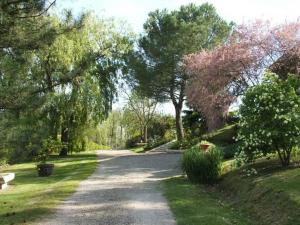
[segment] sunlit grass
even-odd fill
[[[243,215],[237,211],[231,208],[229,204],[221,200],[215,193],[207,191],[207,189],[200,185],[191,184],[185,177],[176,177],[178,178],[173,178],[164,182],[164,187],[165,195],[169,202],[171,209],[175,215],[176,219],[178,225],[224,225],[228,224],[233,225],[252,225],[251,221]]]
[[[9,188],[0,192],[0,224],[29,224],[33,221],[40,218],[47,213],[48,213],[63,200],[74,192],[80,181],[86,179],[95,170],[97,163],[96,154],[88,153],[86,154],[82,153],[69,156],[64,158],[60,158],[56,156],[51,157],[50,162],[55,164],[54,172],[52,176],[48,177],[38,177],[35,163],[27,163],[14,165],[5,168],[0,172],[14,172],[16,176],[15,180],[11,182]]]

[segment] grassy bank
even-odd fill
[[[277,159],[269,161],[261,161],[252,166],[257,170],[258,174],[253,176],[246,176],[245,168],[227,172],[222,178],[218,185],[210,187],[192,184],[185,178],[173,178],[164,182],[164,191],[172,210],[175,215],[179,225],[206,225],[214,225],[233,224],[242,225],[246,224],[253,225],[263,225],[267,224],[278,225],[291,225],[300,224],[300,166],[296,163],[288,169],[282,169]]]
[[[178,225],[223,225],[227,224],[234,225],[252,225],[251,221],[244,215],[239,212],[235,210],[227,203],[219,198],[216,193],[212,192],[200,185],[191,184],[186,178],[182,177],[173,178],[164,182],[164,187],[165,195],[169,202],[171,209],[175,216]]]
[[[255,218],[256,224],[291,225],[300,224],[300,166],[296,163],[291,167],[287,169],[283,169],[278,162],[278,160],[273,160],[271,161],[262,161],[252,166],[257,170],[258,174],[259,175],[247,177],[243,171],[241,170],[232,171],[225,175],[220,183],[219,189],[225,192],[226,199],[235,207],[240,207],[243,211],[248,213],[251,217]]]
[[[144,146],[138,146],[128,149],[136,153],[144,153],[145,151]]]
[[[67,158],[52,157],[50,162],[55,164],[54,173],[52,176],[46,178],[37,176],[36,165],[33,163],[18,164],[4,168],[1,172],[14,172],[16,176],[15,180],[11,182],[9,188],[0,192],[0,225],[15,224],[29,224],[33,221],[40,218],[47,213],[51,212],[54,208],[58,204],[67,197],[74,192],[80,181],[86,179],[95,170],[97,163],[96,155],[91,153],[92,154],[78,154],[66,157]]]

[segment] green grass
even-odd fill
[[[286,169],[282,168],[277,158],[269,161],[261,160],[252,166],[258,171],[258,175],[249,177],[246,177],[242,170],[237,170],[230,172],[224,176],[220,184],[221,189],[226,193],[227,198],[234,206],[239,207],[258,221],[256,224],[288,225],[300,224],[300,166],[296,163],[290,168]]]
[[[220,129],[204,135],[203,136],[202,138],[207,140],[217,145],[226,145],[234,143],[233,137],[236,136],[237,130],[237,125],[235,124],[231,125],[229,125],[224,127]]]
[[[9,188],[0,192],[0,225],[17,224],[29,224],[33,221],[42,217],[46,214],[51,212],[59,203],[74,192],[80,181],[86,179],[95,170],[97,163],[96,155],[91,153],[84,154],[78,154],[62,158],[53,156],[49,162],[54,163],[55,164],[54,173],[51,177],[37,177],[36,164],[30,163],[18,164],[4,168],[1,172],[13,172],[16,174],[16,178],[10,184]]]
[[[192,184],[184,177],[175,178],[165,181],[164,186],[164,191],[172,210],[175,215],[179,225],[204,225],[235,224],[242,225],[246,224],[253,225],[263,225],[267,224],[278,225],[293,225],[300,224],[300,166],[298,157],[290,168],[286,169],[282,168],[278,159],[266,160],[262,159],[250,167],[256,169],[259,174],[248,177],[243,170],[248,167],[237,169],[232,168],[233,160],[225,161],[223,165],[224,174],[217,186],[210,187]]]
[[[144,146],[138,146],[128,149],[136,153],[144,153],[145,151]]]
[[[185,177],[177,177],[164,181],[163,185],[166,198],[168,199],[170,207],[174,214],[178,225],[227,225],[225,224],[234,225],[252,225],[251,221],[244,215],[239,212],[235,210],[227,203],[219,198],[217,194],[200,185],[191,184]]]

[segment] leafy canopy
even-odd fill
[[[240,124],[240,129],[238,135],[238,140],[241,144],[241,150],[246,154],[249,159],[253,159],[258,156],[270,153],[277,153],[284,167],[290,164],[290,155],[293,148],[300,144],[299,134],[300,136],[300,98],[298,94],[300,86],[300,81],[294,76],[289,76],[287,80],[283,80],[273,73],[266,73],[265,77],[262,83],[249,89],[246,93],[240,108],[241,119]]]
[[[140,60],[143,60],[144,66],[139,65],[141,70],[136,73],[136,78],[143,89],[148,91],[148,93],[166,100],[170,99],[176,103],[183,102],[185,81],[187,78],[182,67],[182,57],[187,54],[196,52],[202,49],[210,49],[224,40],[228,33],[231,26],[219,17],[214,7],[209,4],[204,4],[200,6],[191,4],[183,6],[178,10],[170,12],[166,10],[156,11],[149,13],[149,17],[144,25],[144,35],[139,39]],[[142,73],[142,69],[147,70]]]

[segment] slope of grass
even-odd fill
[[[30,163],[18,164],[4,168],[1,172],[14,172],[16,176],[15,180],[11,182],[9,188],[2,191],[0,191],[0,225],[15,224],[29,224],[33,221],[40,218],[47,213],[51,212],[54,208],[58,204],[67,197],[74,192],[80,181],[86,179],[95,170],[97,163],[96,155],[91,153],[92,154],[78,154],[66,157],[67,158],[52,157],[50,162],[55,164],[54,173],[51,177],[37,177],[36,164]]]
[[[237,125],[235,124],[231,125],[229,125],[224,127],[220,129],[207,134],[203,135],[203,139],[206,139],[211,142],[218,145],[226,145],[233,144],[234,142],[233,137],[236,136],[237,130]]]
[[[252,166],[258,171],[258,175],[254,176],[248,177],[240,170],[233,171],[224,176],[220,184],[221,190],[225,192],[228,200],[235,206],[239,207],[253,217],[258,222],[255,224],[291,225],[300,224],[300,167],[296,164],[292,167],[288,169],[282,169],[277,160],[273,160],[271,161],[262,161]]]
[[[165,194],[169,202],[171,208],[176,217],[178,224],[186,225],[199,224],[203,225],[236,224],[241,225],[245,224],[256,225],[264,225],[268,224],[277,225],[293,225],[300,224],[300,164],[296,162],[289,169],[283,169],[277,159],[268,161],[261,160],[250,167],[257,170],[258,174],[253,176],[247,176],[245,171],[246,167],[234,170],[230,167],[234,160],[224,162],[223,168],[226,172],[219,184],[213,187],[192,184],[185,178],[174,178],[164,182],[164,187]]]
[[[170,207],[174,214],[178,225],[227,225],[225,224],[234,225],[252,225],[251,220],[236,210],[232,209],[232,207],[227,203],[219,198],[216,193],[208,191],[204,186],[192,184],[184,177],[177,177],[165,181],[163,186],[165,195],[169,202]]]

